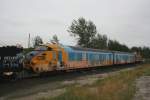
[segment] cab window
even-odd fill
[[[44,46],[37,46],[39,47],[35,48],[35,51],[51,51],[52,49],[52,48]]]
[[[43,51],[47,50],[47,47],[45,46],[37,46],[39,47],[35,48],[35,51]]]

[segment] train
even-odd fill
[[[19,56],[20,54],[19,52],[16,56],[15,63],[14,65],[12,61],[10,63],[9,61],[7,62],[12,64],[5,64],[3,63],[8,61],[1,61],[0,68],[0,76],[26,77],[34,74],[38,75],[42,73],[49,73],[53,71],[63,71],[74,70],[90,68],[105,66],[121,65],[128,64],[132,64],[141,61],[139,57],[135,53],[123,52],[118,51],[102,50],[89,48],[85,48],[73,46],[68,46],[59,44],[51,43],[47,43],[49,44],[44,44],[40,45],[30,52],[25,55]]]

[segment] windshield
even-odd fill
[[[45,46],[38,46],[38,47],[33,50],[36,51],[46,51],[47,50],[51,51],[53,49]]]
[[[35,51],[45,51],[49,49],[45,46],[37,46],[39,47],[35,48]]]

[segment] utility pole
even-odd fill
[[[28,43],[28,48],[30,48],[30,34],[29,32]]]

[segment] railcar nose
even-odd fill
[[[24,62],[25,63],[25,67],[30,67],[33,56],[34,57],[40,53],[40,51],[31,51],[33,52],[28,52],[30,53],[26,54]]]

